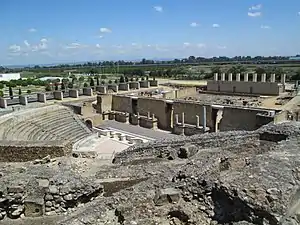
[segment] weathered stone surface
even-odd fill
[[[155,204],[158,205],[162,205],[170,203],[175,203],[179,201],[180,197],[180,191],[173,188],[165,188],[167,189],[163,189],[157,190],[154,200]]]

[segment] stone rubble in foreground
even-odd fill
[[[0,224],[33,225],[37,224],[82,225],[86,224],[93,225],[111,224],[135,225],[133,224],[150,225],[158,224],[167,225],[204,225],[223,224],[246,225],[254,224],[261,225],[293,225],[300,224],[300,191],[299,187],[300,177],[300,123],[293,122],[276,125],[267,125],[255,131],[236,131],[206,134],[187,137],[180,137],[175,140],[170,139],[132,147],[116,155],[113,164],[96,159],[85,159],[64,157],[40,162],[16,163],[0,163]],[[29,210],[39,207],[41,211]],[[40,215],[44,211],[44,215]]]

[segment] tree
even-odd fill
[[[90,86],[93,87],[95,86],[94,81],[94,80],[91,76],[90,81]]]
[[[72,84],[76,83],[77,82],[77,78],[75,77],[73,77],[72,80]]]
[[[107,76],[105,75],[101,75],[101,79],[107,79]]]
[[[125,83],[125,78],[126,77],[122,76],[120,78],[120,83]]]
[[[1,97],[5,96],[3,94],[3,92],[4,91],[0,90],[0,97]]]
[[[27,90],[27,94],[31,94],[31,90]]]
[[[73,83],[68,83],[68,88],[71,89],[73,88]]]
[[[82,77],[79,77],[79,82],[84,82],[85,79],[84,76],[80,76]]]
[[[265,68],[261,67],[257,67],[254,69],[255,73],[258,73],[256,74],[261,75],[265,73],[266,73],[266,72]]]
[[[61,85],[61,90],[65,90],[66,89],[65,85],[66,84],[62,82]]]
[[[57,82],[53,85],[55,85],[55,89],[57,92],[59,84]]]
[[[108,83],[111,84],[112,84],[112,80],[109,80]]]
[[[129,82],[129,79],[126,75],[125,80],[126,83]]]
[[[133,82],[134,80],[133,76],[132,78],[131,76],[130,81]]]
[[[4,84],[2,83],[0,83],[0,89],[3,89],[4,88]]]
[[[50,85],[49,84],[45,87],[45,91],[51,91],[52,90]]]
[[[136,77],[136,81],[139,81],[139,77]]]
[[[84,83],[84,87],[88,87],[88,84],[86,83]]]
[[[115,79],[115,84],[118,84],[119,82],[119,80],[117,79]]]
[[[101,83],[103,86],[105,84],[105,80],[102,80]]]
[[[12,100],[13,98],[13,91],[11,86],[9,86],[9,95]]]
[[[97,87],[98,86],[100,85],[100,80],[98,75],[96,78]]]
[[[149,76],[147,74],[146,79],[147,80],[149,80]]]
[[[22,95],[22,91],[23,90],[19,89],[19,93],[18,93],[20,97]]]
[[[146,79],[143,77],[140,79],[143,81]]]

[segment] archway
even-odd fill
[[[91,120],[86,120],[85,123],[88,128],[91,129],[93,128],[93,124]]]

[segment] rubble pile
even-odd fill
[[[47,219],[47,225],[102,225],[106,224],[117,225],[157,225],[215,225],[220,224],[243,225],[295,225],[300,224],[300,144],[300,123],[285,123],[277,125],[267,125],[255,131],[224,132],[207,134],[155,142],[128,149],[116,155],[119,160],[114,160],[114,164],[95,159],[66,158],[44,164],[32,164],[28,166],[17,176],[20,170],[9,169],[0,171],[2,175],[0,182],[5,180],[5,185],[11,179],[21,181],[30,175],[38,184],[32,181],[23,183],[23,189],[6,192],[1,196],[15,196],[21,199],[18,203],[11,204],[6,200],[5,205],[0,199],[0,207],[5,206],[3,215],[6,217],[0,222],[9,225],[11,221],[21,221],[25,224],[36,225]],[[38,196],[42,196],[42,207],[43,217],[38,215],[32,203],[37,206],[39,202],[30,201]],[[32,212],[31,216],[25,212],[29,208]],[[29,219],[36,212],[34,221]],[[10,179],[7,175],[8,171],[13,175]],[[16,216],[21,219],[15,220]]]

